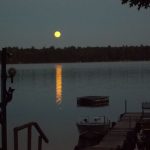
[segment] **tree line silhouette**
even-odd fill
[[[150,60],[150,46],[146,46],[140,45],[142,46],[131,46],[113,47],[109,46],[105,47],[74,47],[74,46],[62,48],[58,48],[52,47],[47,48],[37,49],[33,47],[29,48],[7,47],[7,50],[11,55],[8,56],[7,63],[16,63],[14,64],[21,63],[52,63],[71,62],[91,62],[110,61],[137,61]]]

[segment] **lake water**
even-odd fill
[[[16,76],[12,85],[8,79],[7,84],[15,89],[13,101],[7,105],[8,115],[8,136],[9,150],[12,150],[13,140],[13,128],[24,124],[33,121],[37,122],[43,130],[49,139],[49,144],[43,143],[43,150],[72,150],[78,141],[78,131],[76,127],[76,122],[83,117],[88,116],[94,116],[105,115],[112,121],[117,121],[120,114],[124,112],[124,100],[127,99],[127,111],[141,111],[141,102],[150,100],[150,62],[106,62],[104,63],[80,63],[58,64],[30,64],[8,65],[7,68],[12,66],[16,68],[17,72]],[[85,96],[88,95],[100,95],[109,96],[110,103],[108,107],[98,108],[87,108],[77,107],[76,102],[77,97]],[[20,138],[19,142],[21,143],[19,146],[21,150],[26,149],[26,134],[24,130],[19,134]],[[34,149],[37,135],[35,131],[33,131],[33,145]]]

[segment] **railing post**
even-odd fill
[[[43,137],[39,136],[38,141],[38,150],[42,150],[42,138]]]
[[[28,143],[27,144],[28,150],[31,150],[31,129],[32,129],[31,125],[30,125],[27,130],[29,131],[27,131],[28,133],[27,137],[28,135],[28,142],[27,140]]]
[[[14,131],[14,150],[18,150],[18,132],[15,128]]]

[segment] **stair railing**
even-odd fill
[[[27,129],[27,146],[28,150],[31,150],[32,140],[32,127],[36,127],[35,128],[39,134],[38,141],[38,150],[42,150],[42,140],[44,140],[47,144],[49,141],[47,137],[46,137],[39,125],[35,122],[31,122],[26,124],[25,124],[21,126],[17,127],[14,128],[14,150],[18,150],[18,132],[24,129]]]

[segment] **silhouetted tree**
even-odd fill
[[[139,9],[143,7],[146,9],[149,7],[150,7],[150,0],[122,0],[122,4],[124,4],[129,3],[130,7],[137,6],[138,8]]]
[[[25,48],[11,47],[7,47],[8,52],[12,53],[11,57],[8,57],[8,63],[47,63],[66,62],[90,62],[109,61],[127,61],[131,60],[135,61],[142,60],[150,60],[150,46],[147,46],[141,45],[139,46],[131,46],[113,47],[109,46],[105,47],[76,47],[72,46],[63,48],[56,48],[52,47],[48,48],[38,49],[32,47],[30,48]],[[0,56],[0,60],[1,62],[1,58]]]

